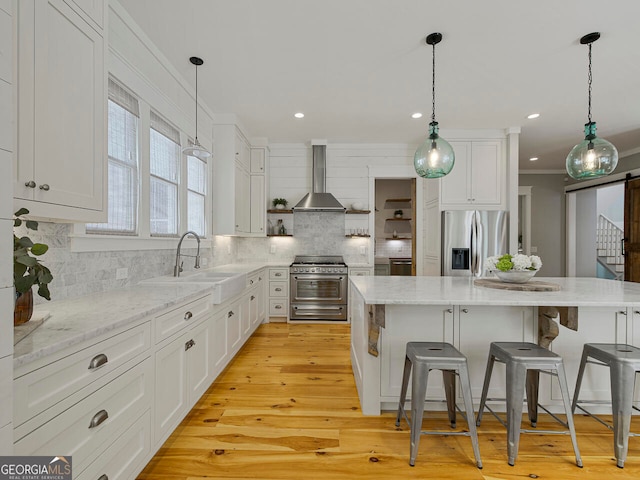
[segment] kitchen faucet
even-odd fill
[[[193,257],[193,255],[186,255],[180,253],[181,247],[182,242],[187,235],[191,235],[195,237],[197,241],[197,252],[195,256],[195,264],[194,268],[199,269],[200,267],[200,237],[195,232],[191,231],[186,231],[182,236],[179,241],[177,248],[176,255],[176,262],[174,268],[174,277],[180,277],[180,272],[184,271],[182,267],[183,263],[180,258],[185,256],[189,257]]]

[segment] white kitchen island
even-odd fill
[[[640,284],[591,278],[537,278],[533,280],[553,283],[560,286],[560,291],[542,292],[508,291],[475,286],[472,279],[460,277],[350,277],[349,315],[351,323],[351,361],[363,413],[367,415],[379,415],[381,410],[396,410],[399,397],[406,342],[411,341],[443,341],[451,343],[468,357],[474,401],[479,402],[490,341],[528,341],[538,343],[539,338],[547,343],[557,335],[549,347],[564,358],[571,394],[575,383],[583,344],[587,342],[609,342],[640,344]],[[581,398],[609,399],[609,372],[602,367],[591,366],[583,381]],[[541,403],[556,411],[563,411],[557,382],[546,375],[541,377],[539,397]],[[496,365],[488,397],[504,397],[504,369]],[[428,399],[444,399],[440,374],[430,376],[427,394]],[[548,316],[555,309],[547,307],[557,307],[571,318],[562,320],[569,327],[557,326]]]

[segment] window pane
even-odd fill
[[[177,185],[167,182],[155,177],[151,177],[150,186],[151,191],[150,220],[150,230],[152,235],[177,235]]]
[[[173,183],[178,183],[178,178],[180,151],[180,146],[165,136],[153,129],[150,129],[150,142],[151,146],[150,153],[150,164],[151,174],[162,178]]]
[[[199,235],[203,237],[205,236],[205,197],[195,192],[189,191],[188,194],[188,230],[194,231]]]
[[[196,157],[188,156],[188,189],[192,191],[204,194],[206,193],[206,163]]]
[[[87,224],[86,229],[87,233],[125,234],[130,235],[137,233],[138,177],[138,154],[137,150],[138,136],[138,117],[132,112],[137,110],[137,100],[129,94],[127,98],[128,108],[124,108],[110,98],[108,104],[108,187],[107,200],[108,222]],[[115,84],[110,79],[110,97]],[[124,95],[122,88],[119,94]]]

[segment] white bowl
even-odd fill
[[[503,282],[508,283],[526,283],[534,277],[537,272],[536,270],[521,270],[523,271],[516,270],[506,271],[496,270],[492,272]]]

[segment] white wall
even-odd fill
[[[597,277],[596,237],[597,211],[597,189],[591,189],[582,191],[576,192],[576,243],[575,247],[576,253],[576,276],[581,277]]]

